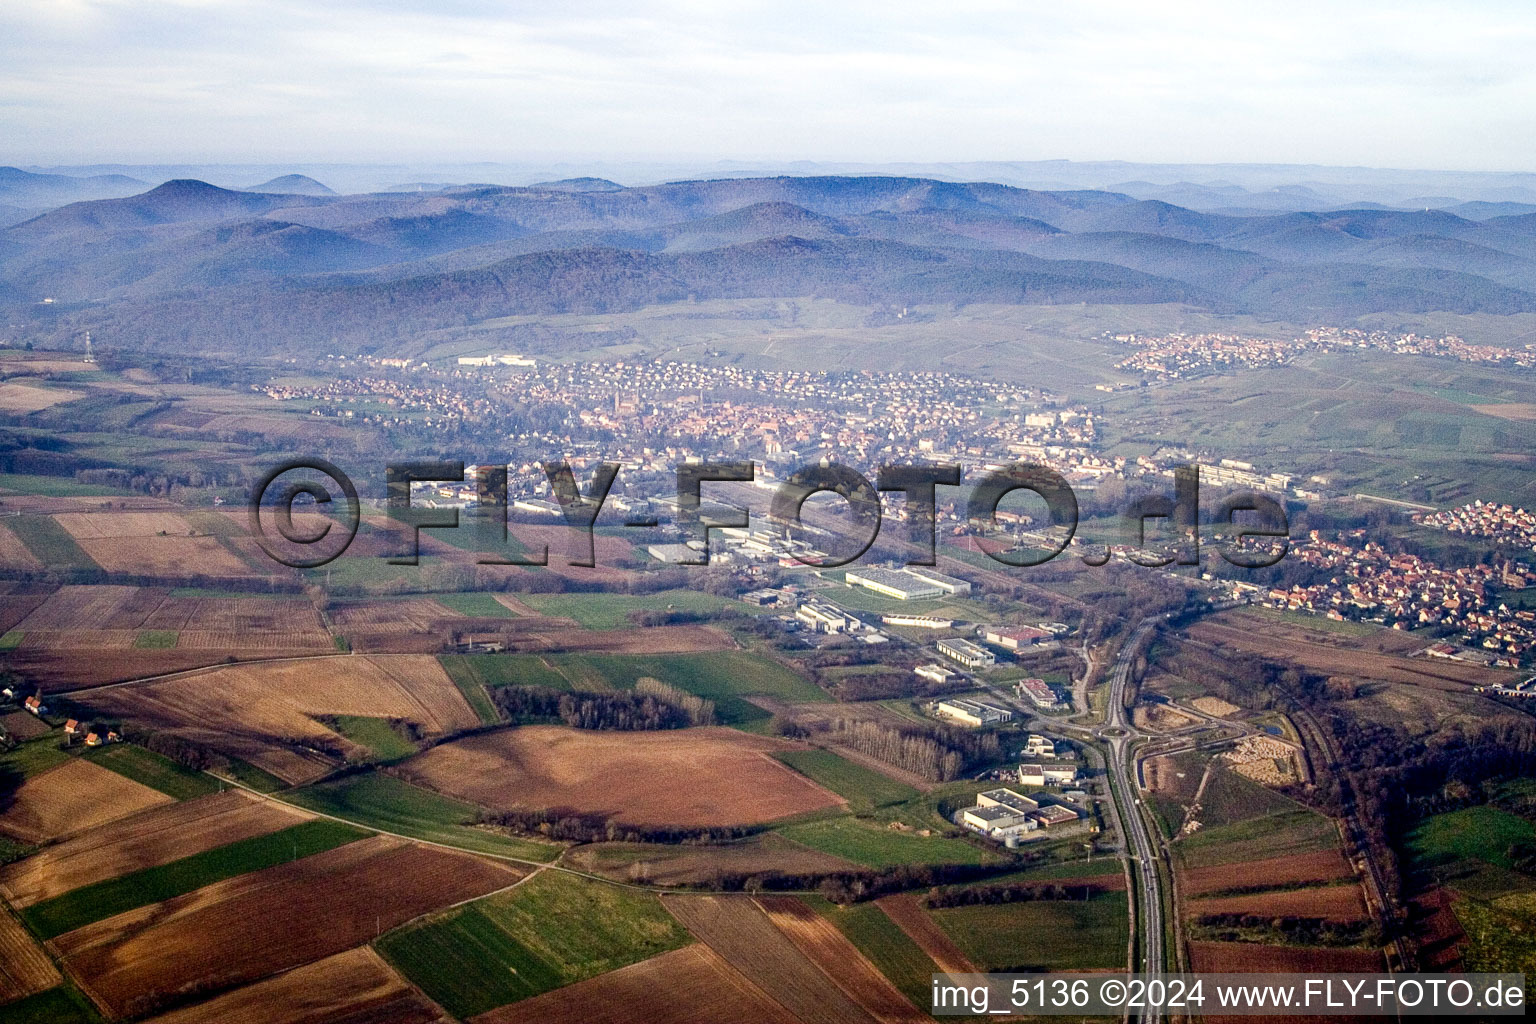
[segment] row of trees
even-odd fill
[[[639,842],[681,845],[715,844],[743,838],[757,830],[753,826],[677,827],[634,825],[620,822],[606,815],[555,809],[532,809],[482,813],[479,819],[481,823],[509,829],[526,834],[535,834],[562,841],[581,843],[620,842]]]
[[[1000,904],[1046,900],[1086,900],[1105,891],[1102,887],[1095,885],[1077,885],[1011,883],[1005,884],[975,886],[967,888],[945,888],[936,890],[924,898],[924,905],[934,909],[963,906]]]
[[[968,766],[995,761],[1000,753],[1000,744],[996,733],[965,733],[939,726],[894,726],[873,722],[839,718],[830,725],[836,741],[900,769],[912,772],[932,781],[950,781],[959,777]]]
[[[492,690],[495,704],[515,724],[560,723],[573,728],[600,730],[641,731],[682,728],[714,720],[713,702],[691,700],[687,707],[665,695],[652,692],[605,693],[582,691],[564,692],[547,687],[529,686],[504,686]]]

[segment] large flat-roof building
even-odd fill
[[[997,789],[978,794],[976,805],[961,812],[960,823],[992,838],[1003,838],[1034,830],[1040,826],[1034,815],[1040,806],[1036,801],[1006,789]]]
[[[923,679],[939,685],[946,685],[959,678],[957,673],[937,663],[929,663],[914,668],[914,674]]]
[[[946,593],[952,595],[962,595],[969,594],[972,589],[972,584],[965,580],[938,572],[928,567],[913,566],[903,570],[909,574],[931,582],[939,587]]]
[[[969,668],[977,668],[991,666],[996,663],[996,656],[990,651],[970,641],[958,638],[948,638],[937,641],[936,648],[944,655]]]
[[[818,632],[833,633],[854,632],[863,628],[863,622],[833,605],[813,600],[802,603],[795,613],[795,617]]]
[[[1029,699],[1038,707],[1044,710],[1055,710],[1061,706],[1056,694],[1042,679],[1034,678],[1027,678],[1019,682],[1016,687],[1018,694]]]
[[[987,642],[1012,650],[1017,650],[1053,639],[1053,634],[1046,630],[1027,626],[1016,626],[1000,627],[989,627],[983,635]]]
[[[916,600],[940,597],[946,593],[945,589],[935,582],[916,575],[906,570],[892,570],[874,568],[847,571],[844,578],[847,583],[864,587],[880,595],[902,600]]]
[[[974,726],[1004,723],[1012,720],[1014,714],[1006,709],[984,702],[970,699],[952,698],[937,702],[934,709],[937,714],[964,724]]]

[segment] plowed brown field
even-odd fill
[[[694,826],[758,823],[838,804],[839,798],[768,756],[784,745],[777,741],[723,728],[698,728],[649,732],[588,731],[551,726],[531,726],[476,735],[437,746],[402,766],[414,782],[492,808],[569,808],[610,815],[626,823]]]
[[[60,983],[62,979],[50,958],[36,943],[20,923],[6,911],[0,908],[0,1003],[6,1003],[42,991]]]
[[[242,985],[355,947],[425,912],[507,887],[523,876],[510,866],[377,835],[294,862],[223,881],[155,905],[130,911],[60,936],[52,942],[88,994],[114,1017],[151,1012],[168,997],[202,988]]]
[[[876,902],[880,909],[932,959],[941,973],[975,973],[979,970],[960,949],[951,938],[910,894],[899,894],[881,898]]]
[[[1241,863],[1189,869],[1183,873],[1182,886],[1187,895],[1195,895],[1260,884],[1279,886],[1353,878],[1354,871],[1342,854],[1335,849]]]
[[[73,758],[59,766],[26,780],[16,791],[12,802],[0,816],[0,831],[25,842],[38,843],[83,831],[161,804],[171,803],[173,798],[81,758]]]
[[[262,800],[236,789],[188,801],[160,806],[114,822],[110,827],[94,829],[45,848],[34,855],[0,869],[0,893],[15,906],[26,907],[80,887],[166,863],[213,848],[289,827],[313,816],[275,801]]]
[[[826,973],[839,970],[841,964],[827,964],[825,971],[807,958],[750,897],[726,895],[663,895],[663,904],[697,937],[709,945],[724,960],[806,1024],[876,1024],[876,1018],[852,1000]]]
[[[1189,900],[1186,911],[1192,916],[1233,913],[1253,914],[1270,917],[1293,916],[1325,918],[1337,921],[1353,921],[1362,919],[1367,913],[1359,885],[1347,884]]]
[[[1237,942],[1191,942],[1189,946],[1192,972],[1233,973],[1365,973],[1381,971],[1383,967],[1382,955],[1376,950],[1309,947],[1276,946]]]
[[[343,657],[222,667],[137,686],[122,687],[82,697],[94,708],[154,727],[169,729],[222,752],[242,758],[291,783],[307,782],[325,771],[325,761],[294,750],[288,741],[355,751],[355,746],[317,721],[314,716],[333,714],[408,719],[434,735],[479,725],[479,720],[434,657],[408,655],[373,658]]]
[[[718,1024],[722,1021],[739,1021],[752,1024],[800,1024],[795,1017],[703,943],[697,943],[556,991],[506,1006],[471,1019],[473,1024],[634,1024]]]
[[[361,947],[291,970],[196,1005],[153,1018],[148,1024],[433,1024],[450,1020],[436,1007],[416,992],[369,947]]]

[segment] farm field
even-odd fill
[[[809,958],[772,921],[766,912],[748,896],[712,895],[664,895],[661,902],[698,938],[707,944],[729,964],[806,1024],[874,1024],[877,1018],[843,991],[826,972]],[[828,965],[835,972],[839,965]]]
[[[1255,943],[1194,941],[1189,943],[1191,970],[1195,972],[1261,973],[1376,972],[1383,969],[1382,957],[1376,950],[1264,945]]]
[[[1338,832],[1330,820],[1310,811],[1298,810],[1284,812],[1233,824],[1201,830],[1177,841],[1172,846],[1181,863],[1188,868],[1197,869],[1337,849]]]
[[[770,755],[788,744],[717,727],[645,732],[601,732],[550,726],[529,726],[479,734],[440,745],[401,765],[407,778],[436,791],[495,809],[568,807],[590,813],[604,813],[626,823],[693,826],[746,824],[768,821],[838,805],[837,797],[773,760]]]
[[[1052,971],[1096,970],[1124,967],[1128,936],[1128,905],[1125,893],[1106,893],[1083,900],[1039,900],[1021,903],[968,906],[935,910],[929,912],[967,957],[983,971],[1047,970]]]
[[[771,831],[726,845],[619,843],[584,844],[569,849],[561,863],[617,880],[667,886],[710,884],[721,874],[748,876],[764,872],[805,873],[827,873],[854,869],[856,865],[844,859],[802,847]]]
[[[935,835],[925,837],[912,832],[902,832],[874,823],[847,817],[826,820],[796,823],[781,827],[778,831],[787,838],[806,847],[876,868],[908,864],[980,864],[995,861],[999,857],[961,840]]]
[[[123,913],[58,937],[53,943],[85,990],[114,1016],[152,1013],[167,995],[215,980],[222,985],[246,983],[350,949],[373,938],[379,928],[391,928],[430,910],[508,886],[522,877],[517,870],[468,856],[376,836],[287,864],[224,881],[162,903]]]
[[[89,829],[172,800],[164,794],[81,758],[68,758],[64,763],[26,779],[16,791],[12,801],[0,816],[0,832],[25,842],[42,842]]]
[[[880,1021],[892,1024],[918,1024],[929,1019],[881,973],[836,926],[797,897],[759,897],[756,901],[775,926],[814,964],[830,966],[833,979],[846,994]]]
[[[325,718],[326,724],[352,743],[367,750],[376,759],[387,762],[403,759],[417,752],[418,747],[393,727],[389,719],[363,716],[339,715]]]
[[[470,1017],[551,989],[578,982],[682,946],[689,940],[685,931],[663,909],[653,894],[585,879],[567,873],[543,870],[511,889],[388,934],[376,943],[385,957],[426,994],[459,1018]]]
[[[73,890],[188,857],[222,845],[278,831],[309,819],[308,814],[273,801],[260,800],[237,789],[193,800],[160,806],[116,821],[110,828],[93,829],[43,848],[31,856],[0,869],[0,893],[15,906],[25,908]]]
[[[205,773],[191,769],[142,747],[126,744],[116,744],[87,752],[86,757],[90,761],[178,800],[187,800],[219,791],[220,783]]]
[[[45,735],[50,731],[50,726],[35,716],[25,711],[17,711],[0,716],[0,728],[8,735],[19,741],[24,741]]]
[[[563,847],[557,844],[517,838],[473,826],[479,809],[388,776],[367,774],[324,783],[286,794],[285,799],[295,805],[385,831],[480,853],[540,862],[554,861]]]
[[[46,990],[61,983],[62,979],[53,962],[16,919],[0,907],[0,1004],[8,1003]]]
[[[857,813],[871,811],[878,807],[903,802],[919,795],[915,789],[826,749],[781,751],[774,756],[780,761],[845,799],[850,809]]]
[[[323,775],[327,764],[317,755],[306,755],[292,749],[292,740],[366,758],[369,752],[315,720],[323,715],[399,718],[419,723],[429,735],[473,727],[481,722],[433,657],[406,655],[334,658],[219,667],[162,681],[85,695],[80,698],[95,709],[155,728],[167,729],[223,753],[238,757],[294,785]]]
[[[505,685],[543,686],[558,689],[569,689],[569,680],[550,664],[550,656],[500,653],[502,654],[466,655],[444,654],[438,658],[455,681],[462,679],[477,685],[492,688]]]
[[[0,568],[8,570],[34,571],[44,568],[44,564],[35,556],[18,535],[5,526],[0,525]]]
[[[743,725],[771,718],[770,713],[742,697],[759,694],[791,702],[824,702],[830,699],[820,688],[781,665],[753,652],[734,651],[646,656],[630,655],[571,654],[551,656],[550,663],[578,689],[630,689],[643,677],[655,678],[716,702],[717,718],[726,725]],[[660,632],[659,627],[636,631],[641,634]]]
[[[804,896],[802,901],[826,919],[916,1008],[927,1006],[931,1000],[931,976],[941,970],[935,963],[902,928],[876,904],[868,902],[840,907],[818,896]]]
[[[97,570],[103,568],[94,561],[66,530],[47,515],[23,515],[6,519],[5,526],[22,544],[37,563],[48,569],[68,569]]]
[[[447,1021],[440,1011],[416,992],[369,947],[363,947],[334,955],[192,1006],[152,1018],[147,1024],[330,1024],[335,1021],[374,1024],[436,1024]]]
[[[1353,869],[1338,849],[1333,849],[1226,865],[1216,865],[1188,870],[1182,874],[1182,887],[1188,895],[1197,895],[1253,885],[1257,881],[1275,887],[1321,883],[1354,877]]]
[[[980,970],[912,894],[896,894],[876,900],[876,906],[935,966],[937,971],[948,973],[976,973]],[[923,978],[925,989],[928,978]]]
[[[470,1024],[629,1024],[640,1019],[650,1024],[713,1024],[730,1019],[758,1024],[799,1024],[799,1020],[750,982],[702,942],[693,944],[564,988],[496,1009],[473,1018]]]
[[[751,607],[745,604],[694,590],[669,590],[648,594],[587,593],[583,594],[520,594],[519,601],[542,615],[570,619],[587,629],[606,630],[632,626],[627,616],[633,611],[667,611],[711,614],[727,609],[748,613]]]
[[[1473,860],[1504,869],[1512,867],[1508,852],[1512,843],[1536,841],[1536,827],[1524,819],[1492,805],[1480,805],[1431,816],[1415,827],[1407,836],[1407,845],[1416,867],[1429,870],[1453,866],[1460,861]]]
[[[1354,883],[1298,889],[1274,890],[1238,895],[1193,899],[1186,904],[1187,912],[1194,917],[1212,914],[1238,913],[1272,917],[1291,916],[1324,918],[1334,921],[1356,921],[1365,918],[1367,913],[1360,887]]]
[[[364,838],[369,833],[328,820],[313,820],[274,832],[231,842],[183,858],[91,884],[26,908],[21,915],[34,932],[47,940],[110,916],[147,905],[162,902],[214,883],[309,856]]]

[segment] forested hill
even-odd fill
[[[516,314],[615,311],[675,300],[746,297],[831,297],[859,303],[1184,303],[1220,310],[1320,321],[1379,311],[1515,312],[1536,310],[1536,215],[1468,219],[1446,211],[1366,209],[1238,215],[1202,212],[1107,191],[1046,191],[900,177],[779,177],[680,182],[629,189],[602,179],[573,179],[526,187],[470,186],[430,191],[337,196],[313,179],[289,176],[239,191],[181,179],[130,196],[70,203],[0,230],[0,321],[7,341],[69,347],[85,329],[124,348],[250,354],[401,349],[425,332]]]

